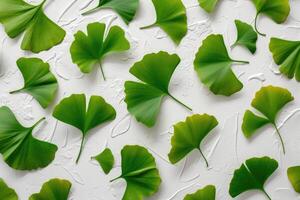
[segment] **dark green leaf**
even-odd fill
[[[239,20],[235,20],[235,22],[237,30],[237,39],[234,45],[240,45],[245,46],[253,55],[256,51],[256,47],[257,37],[258,39],[257,33],[253,30],[252,26]]]
[[[24,50],[28,50],[37,53],[51,48],[56,45],[60,44],[63,40],[65,36],[65,31],[52,21],[44,14],[43,10],[43,6],[46,0],[45,0],[40,4],[36,6],[27,3],[22,0],[0,0],[0,21],[4,26],[5,30],[9,37],[14,38],[25,32],[21,47]]]
[[[196,149],[201,153],[206,162],[208,168],[208,163],[200,147],[201,143],[204,139],[218,124],[218,122],[215,117],[206,114],[200,115],[201,114],[196,114],[186,118],[186,121],[178,123],[174,125],[174,134],[171,141],[172,148],[168,156],[170,161],[174,164],[178,162],[182,159],[188,154],[192,151]]]
[[[288,103],[294,100],[294,98],[288,90],[283,88],[271,86],[262,87],[256,94],[251,104],[254,108],[260,112],[264,116],[258,116],[248,109],[245,113],[243,121],[242,128],[244,135],[248,138],[252,137],[258,129],[268,124],[273,125],[281,141],[283,147],[283,151],[285,154],[285,147],[280,133],[276,124],[276,117],[279,111]]]
[[[43,141],[41,141],[33,137],[32,132],[34,129],[44,118],[39,121],[31,127],[23,127],[17,120],[11,110],[7,107],[4,106],[0,108],[0,152],[3,156],[4,161],[11,167],[18,170],[31,170],[48,166],[54,159],[57,150],[57,146],[53,144]]]
[[[199,190],[195,193],[193,194],[189,194],[185,196],[184,200],[215,200],[216,193],[216,189],[215,186],[211,185],[209,185],[204,188]]]
[[[259,190],[263,192],[269,199],[271,199],[264,189],[264,185],[268,178],[275,172],[278,167],[278,162],[275,160],[268,157],[263,157],[261,158],[252,158],[246,161],[246,163],[241,165],[240,169],[235,170],[233,178],[231,181],[230,186],[229,192],[231,196],[233,198],[247,191],[252,190]]]
[[[151,127],[155,125],[156,120],[162,101],[163,97],[168,96],[175,100],[177,102],[191,110],[191,109],[180,102],[169,93],[168,89],[171,77],[176,68],[180,62],[180,58],[175,54],[171,55],[165,52],[156,53],[145,55],[142,60],[134,64],[134,66],[130,69],[130,73],[132,74],[144,83],[129,81],[125,81],[125,90],[126,96],[125,100],[129,112],[136,117],[137,121],[141,122],[147,126]]]
[[[108,148],[107,147],[104,151],[97,155],[98,156],[92,157],[92,158],[98,161],[98,162],[102,168],[105,174],[108,174],[111,170],[113,168],[114,162],[114,157],[111,150]]]
[[[300,41],[290,41],[277,38],[271,38],[270,44],[269,47],[271,52],[272,52],[274,60],[277,65],[280,65],[280,71],[290,79],[294,78],[294,76],[296,80],[300,82]]]
[[[118,13],[122,18],[126,24],[129,24],[133,19],[135,15],[139,5],[139,0],[99,0],[99,3],[97,7],[91,10],[84,13],[84,15],[95,11],[99,9],[111,9]]]
[[[142,200],[146,197],[148,197],[154,194],[158,191],[161,181],[158,170],[157,171],[155,160],[153,156],[143,147],[139,146],[128,146],[128,145],[123,148],[121,152],[122,162],[122,172],[121,176],[111,181],[113,181],[122,178],[126,181],[127,185],[125,193],[122,200]]]
[[[115,109],[109,104],[105,102],[103,98],[99,96],[91,96],[89,103],[88,108],[86,108],[86,98],[84,94],[74,94],[62,100],[55,108],[53,112],[53,116],[57,119],[63,122],[73,126],[81,130],[83,136],[79,154],[78,155],[76,162],[78,162],[81,154],[85,137],[87,136],[89,131],[99,125],[104,123],[115,119],[116,115]]]
[[[164,30],[178,46],[182,39],[186,34],[187,32],[187,22],[186,9],[183,4],[181,0],[152,0],[153,3],[156,11],[156,22],[151,25],[143,27],[140,29],[144,29],[152,27],[157,26]]]
[[[258,17],[260,14],[264,14],[271,18],[274,21],[279,24],[285,22],[290,12],[290,9],[289,0],[252,0],[256,8],[257,12],[255,19],[255,29],[257,33],[263,36],[267,36],[264,34],[259,32],[257,28],[257,21]]]
[[[14,190],[7,186],[7,185],[4,181],[4,180],[0,178],[0,199],[3,200],[18,200],[18,197],[15,191],[16,190]]]
[[[194,62],[194,67],[202,83],[206,85],[214,94],[229,96],[239,91],[243,88],[243,84],[240,82],[231,69],[231,65],[234,63],[240,63],[247,64],[250,62],[243,61],[239,61],[231,59],[228,54],[226,47],[224,43],[223,35],[215,35],[211,34],[203,42],[196,55]]]
[[[58,87],[57,81],[54,75],[49,70],[50,67],[48,63],[44,63],[41,59],[35,58],[20,58],[17,62],[18,67],[22,74],[24,79],[24,87],[18,90],[9,93],[23,92],[28,93],[34,97],[40,104],[44,108],[48,107],[55,97]]]
[[[288,176],[289,179],[293,187],[296,192],[300,193],[300,166],[296,166],[294,167],[290,167],[287,172]]]
[[[52,179],[45,183],[44,183],[39,193],[33,194],[30,196],[29,200],[67,200],[71,189],[72,184],[67,180],[57,179]]]
[[[74,35],[75,39],[70,48],[70,51],[72,58],[73,63],[77,64],[80,69],[83,73],[89,73],[92,71],[96,64],[98,64],[101,70],[104,80],[105,78],[101,64],[103,57],[108,54],[114,52],[119,52],[127,50],[130,48],[130,44],[125,37],[125,33],[120,27],[116,26],[111,27],[106,37],[104,36],[106,25],[102,23],[95,22],[88,25],[87,28],[87,35],[81,31],[79,31]]]

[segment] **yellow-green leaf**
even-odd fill
[[[276,118],[278,113],[285,105],[294,100],[294,98],[290,92],[286,89],[278,87],[270,86],[266,86],[268,87],[263,87],[256,93],[255,97],[251,103],[252,107],[259,111],[263,115],[259,116],[251,112],[253,111],[248,110],[245,112],[243,120],[242,128],[243,134],[244,132],[245,137],[250,138],[255,134],[257,130],[266,125],[270,124],[274,126],[282,144],[284,154],[285,152],[285,148],[283,140],[278,128],[276,124]]]
[[[293,41],[285,40],[277,38],[271,38],[269,46],[269,48],[273,55],[273,58],[276,64],[281,66],[280,67],[280,72],[287,76],[290,79],[295,78],[299,83],[300,81],[300,41]]]
[[[231,180],[229,192],[231,196],[231,197],[235,198],[241,194],[250,190],[258,190],[262,192],[271,200],[270,196],[267,193],[264,188],[264,185],[268,178],[277,170],[278,166],[278,162],[275,160],[268,157],[264,157],[260,158],[254,158],[248,159],[244,165],[243,163],[239,169],[235,170],[232,180]]]
[[[158,191],[161,181],[154,157],[148,152],[148,150],[143,147],[137,145],[131,146],[128,145],[123,148],[121,152],[122,162],[122,174],[117,178],[112,180],[111,182],[121,178],[125,180],[127,184],[125,192],[122,200],[142,200],[146,197],[150,197]]]
[[[204,84],[215,94],[229,96],[239,91],[243,88],[243,84],[239,80],[232,71],[231,66],[234,63],[238,63],[247,64],[250,62],[244,61],[240,61],[232,59],[229,56],[225,45],[224,40],[222,35],[216,35],[212,34],[207,37],[203,42],[196,55],[194,62],[194,68],[197,73],[200,80]]]
[[[18,170],[31,170],[39,168],[43,168],[47,166],[54,160],[55,154],[57,150],[57,146],[53,144],[43,141],[37,139],[33,137],[32,132],[34,129],[44,118],[43,118],[30,127],[25,127],[20,124],[12,112],[8,107],[2,106],[4,107],[0,107],[0,152],[2,155],[5,162],[11,167]]]
[[[1,177],[0,179],[0,199],[3,200],[18,200],[18,197],[15,191],[16,190],[14,190],[7,185]]]
[[[176,68],[180,62],[180,58],[175,54],[170,55],[166,52],[161,52],[145,55],[142,60],[134,64],[134,66],[130,69],[130,73],[139,79],[143,83],[131,81],[125,81],[125,95],[126,93],[125,102],[126,102],[128,111],[140,122],[144,124],[149,127],[154,126],[161,106],[162,100],[165,96],[168,96],[174,100],[188,109],[191,110],[191,109],[182,103],[170,94],[168,89],[171,77]]]
[[[70,47],[70,51],[73,63],[77,64],[77,65],[83,73],[90,73],[94,68],[98,64],[102,73],[104,80],[106,79],[102,68],[101,63],[104,57],[108,54],[115,52],[120,52],[128,50],[130,48],[130,44],[128,40],[127,40],[125,36],[125,32],[118,26],[114,26],[110,28],[106,36],[105,37],[105,33],[106,25],[102,23],[95,22],[88,25],[87,28],[87,35],[81,31],[79,31],[74,35],[75,39]]]
[[[210,134],[213,129],[218,125],[218,122],[214,116],[209,115],[205,114],[201,115],[200,114],[196,114],[186,118],[186,121],[178,123],[174,125],[174,134],[172,137],[171,142],[172,148],[168,156],[170,161],[174,164],[178,162],[186,156],[193,150],[198,150],[203,157],[208,168],[208,162],[203,153],[200,146],[205,137]]]
[[[99,163],[105,174],[108,174],[111,170],[113,168],[114,162],[114,157],[111,150],[109,148],[105,148],[107,149],[104,149],[101,153],[96,156],[95,156],[91,158],[94,159]]]
[[[18,67],[22,74],[24,79],[24,87],[20,89],[10,92],[11,94],[13,93],[24,92],[29,94],[33,96],[40,104],[44,108],[48,107],[50,103],[54,100],[58,88],[58,84],[54,75],[50,71],[50,67],[48,63],[44,63],[41,59],[37,58],[20,58],[17,62]]]
[[[257,27],[257,24],[258,16],[261,14],[267,15],[269,17],[274,21],[279,24],[285,22],[290,12],[290,9],[289,0],[252,0],[255,6],[257,11],[255,19],[255,29],[257,33],[263,36],[267,36],[259,31]]]
[[[73,126],[81,130],[82,136],[82,140],[79,153],[76,162],[78,162],[81,155],[84,144],[85,139],[88,134],[90,130],[96,127],[101,124],[114,120],[116,116],[116,112],[114,108],[109,104],[100,96],[91,96],[88,106],[88,108],[86,104],[86,96],[83,94],[74,94],[69,97],[64,98],[54,109],[53,116],[57,119],[63,122]]]
[[[67,180],[59,179],[55,178],[57,179],[52,179],[45,183],[43,185],[39,193],[33,194],[30,196],[29,200],[67,200],[71,189],[72,184]]]
[[[186,9],[183,4],[181,0],[152,0],[153,3],[156,11],[156,22],[148,26],[142,27],[141,29],[151,28],[152,27],[157,26],[164,30],[171,38],[174,42],[178,45],[186,34],[187,32],[187,22]]]
[[[48,18],[45,14],[43,10],[43,6],[46,1],[47,0],[43,0],[42,4],[36,5],[32,5],[22,0],[0,0],[0,21],[4,26],[5,30],[9,37],[14,38],[25,32],[22,43],[21,48],[24,50],[28,50],[37,53],[51,48],[56,45],[60,44],[63,40],[66,34],[64,30]]]

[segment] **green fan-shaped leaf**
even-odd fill
[[[277,38],[271,38],[269,48],[273,55],[273,58],[276,64],[281,66],[280,67],[280,71],[290,79],[294,78],[294,76],[296,80],[300,82],[300,41],[290,41]]]
[[[95,159],[98,162],[106,175],[107,174],[111,171],[112,167],[113,169],[114,161],[114,157],[111,150],[108,148],[106,148],[106,149],[96,156],[91,158]]]
[[[45,183],[44,183],[39,193],[33,194],[30,196],[29,200],[67,200],[71,189],[72,184],[67,180],[59,179],[52,179]]]
[[[161,183],[161,181],[158,170],[156,167],[155,159],[144,147],[138,146],[130,146],[128,145],[123,148],[121,152],[122,162],[122,174],[117,178],[112,180],[111,182],[121,178],[125,180],[127,184],[126,190],[122,199],[123,200],[142,200],[146,197],[150,196],[157,192]]]
[[[153,3],[156,11],[156,22],[148,26],[143,27],[140,29],[145,29],[157,26],[164,30],[178,46],[182,39],[186,34],[187,32],[187,22],[186,9],[183,4],[181,0],[152,0]]]
[[[172,148],[168,156],[170,161],[174,164],[178,162],[182,159],[193,150],[197,149],[203,157],[208,168],[208,162],[203,153],[200,147],[201,143],[204,139],[218,124],[218,122],[215,117],[206,114],[200,115],[201,114],[196,114],[186,118],[186,121],[178,123],[174,125],[174,134],[171,141]]]
[[[54,98],[58,88],[58,84],[55,76],[51,73],[49,69],[50,67],[48,63],[44,63],[41,59],[35,58],[20,58],[17,62],[18,67],[22,74],[24,79],[24,87],[18,90],[10,92],[11,94],[21,92],[29,93],[31,95],[38,101],[43,108],[46,108],[52,102]]]
[[[200,5],[206,12],[211,13],[215,8],[219,0],[198,0]]]
[[[257,11],[255,19],[255,29],[257,33],[263,36],[267,36],[259,31],[257,28],[257,20],[259,15],[262,14],[266,15],[272,19],[274,21],[279,24],[285,22],[290,12],[290,9],[289,0],[252,0],[255,6]]]
[[[215,186],[211,185],[209,185],[204,188],[199,190],[193,194],[189,194],[185,196],[184,200],[215,200],[216,193],[216,189]]]
[[[293,187],[296,192],[300,193],[300,166],[296,166],[294,167],[290,167],[287,172],[288,176],[289,179]]]
[[[254,31],[252,26],[239,20],[235,20],[235,24],[237,29],[237,39],[233,46],[238,45],[240,45],[245,46],[253,55],[256,51],[256,44],[258,37],[256,32]]]
[[[57,150],[57,146],[53,144],[43,141],[41,141],[33,137],[32,132],[34,129],[44,118],[40,120],[34,125],[31,127],[24,127],[19,123],[14,115],[11,110],[7,107],[3,106],[4,107],[0,107],[0,152],[2,155],[5,162],[11,167],[18,170],[31,170],[48,166],[54,159]]]
[[[21,47],[24,50],[28,50],[37,53],[51,48],[56,45],[60,44],[63,40],[66,34],[64,30],[48,18],[45,14],[43,10],[43,6],[46,1],[47,0],[43,0],[42,4],[37,5],[33,5],[29,4],[22,0],[0,0],[0,21],[4,26],[5,30],[9,37],[14,38],[25,32]]]
[[[84,94],[74,94],[69,97],[63,99],[55,108],[53,112],[53,116],[57,119],[61,121],[77,128],[82,131],[82,140],[80,150],[77,158],[76,163],[78,162],[84,145],[84,141],[89,131],[97,126],[106,122],[111,121],[115,119],[116,115],[115,109],[109,104],[100,96],[91,96],[91,97],[87,108],[86,103],[86,98]]]
[[[73,63],[77,64],[80,69],[83,73],[89,73],[92,71],[96,64],[99,64],[104,80],[105,78],[103,70],[101,64],[103,57],[108,54],[114,52],[119,52],[127,50],[130,48],[130,44],[126,38],[123,30],[119,26],[115,26],[111,27],[106,36],[104,36],[106,27],[106,25],[102,23],[95,22],[88,25],[87,28],[87,35],[81,31],[79,31],[74,35],[75,39],[70,48],[70,51]]]
[[[137,121],[141,122],[147,126],[151,127],[155,125],[156,120],[162,101],[163,97],[168,96],[176,101],[190,110],[192,110],[183,104],[170,94],[168,90],[169,84],[171,77],[177,66],[180,62],[180,58],[175,54],[171,55],[165,52],[156,53],[145,55],[142,60],[134,64],[134,66],[130,69],[130,73],[139,79],[142,83],[130,81],[125,81],[125,90],[126,96],[125,100],[129,112],[136,117]]]
[[[252,190],[259,190],[261,191],[271,200],[270,196],[267,193],[264,188],[264,185],[268,178],[275,172],[278,167],[278,162],[275,160],[268,157],[264,157],[260,158],[254,158],[248,159],[244,165],[243,163],[239,169],[235,170],[234,175],[231,181],[230,186],[229,192],[230,194],[233,198],[247,191]]]
[[[139,5],[139,0],[99,0],[99,3],[97,7],[91,10],[84,13],[83,15],[85,15],[100,9],[111,9],[118,13],[122,18],[126,24],[129,24],[133,19],[135,15]]]
[[[245,112],[243,120],[242,129],[245,137],[250,138],[255,134],[258,129],[268,124],[270,124],[274,126],[282,144],[284,154],[285,152],[285,148],[283,140],[276,124],[276,117],[279,111],[288,103],[294,100],[294,98],[288,90],[283,88],[271,86],[266,86],[268,87],[263,87],[256,93],[255,97],[252,102],[251,105],[263,115],[259,116],[253,113],[252,111],[248,110]]]
[[[0,199],[3,200],[18,200],[18,197],[15,191],[16,190],[14,190],[7,186],[7,185],[4,181],[4,180],[0,178]]]
[[[240,82],[231,69],[231,65],[234,63],[240,63],[247,64],[250,62],[243,61],[239,61],[231,59],[228,54],[226,47],[224,43],[223,35],[215,35],[211,34],[203,42],[196,55],[194,62],[194,67],[202,83],[206,85],[214,94],[229,96],[239,91],[243,88],[243,84]]]

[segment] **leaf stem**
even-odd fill
[[[206,165],[207,169],[209,166],[209,165],[208,161],[201,150],[200,146],[198,149],[202,157],[204,158]]]
[[[280,139],[282,146],[284,155],[286,152],[284,142],[279,130],[276,124],[274,122],[273,124],[276,130],[276,132]]]
[[[40,4],[41,7],[44,5],[47,0],[43,0]]]
[[[262,190],[263,192],[269,200],[273,200],[271,198],[268,194],[263,188]]]
[[[76,162],[77,165],[81,156],[84,144],[84,140],[85,140],[84,136],[82,136],[82,142],[81,140],[80,150],[77,157]]]
[[[44,120],[47,118],[44,117],[42,118],[35,123],[32,127],[32,129],[33,129]]]
[[[82,14],[83,16],[86,15],[90,14],[100,9],[100,7],[96,7],[83,13]]]
[[[249,61],[245,61],[235,60],[231,60],[232,62],[244,64],[249,64]]]
[[[230,46],[230,49],[232,49],[238,45],[238,43],[236,42]]]
[[[21,92],[23,89],[23,88],[9,92],[9,94],[13,94]]]
[[[106,80],[106,79],[102,66],[100,61],[99,63],[100,68],[102,75],[103,78],[105,82]]]
[[[167,95],[170,97],[178,103],[186,108],[190,111],[192,111],[192,108],[191,108],[180,101],[176,98],[170,94]]]
[[[109,181],[112,182],[113,182],[121,178],[123,176],[120,176],[115,178],[111,180]]]
[[[264,37],[267,35],[265,34],[260,32],[257,27],[257,20],[260,13],[258,12],[255,17],[255,31],[260,35]]]
[[[140,28],[141,30],[151,28],[156,26],[156,23],[154,23],[152,24],[147,26],[141,27]]]

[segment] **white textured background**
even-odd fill
[[[158,28],[141,31],[139,27],[152,23],[155,19],[155,10],[150,0],[141,0],[140,6],[134,21],[128,26],[112,11],[102,10],[85,17],[79,15],[89,0],[48,0],[45,10],[49,17],[55,21],[68,32],[64,42],[48,51],[36,55],[20,50],[21,37],[14,40],[7,38],[1,25],[0,30],[0,105],[8,105],[24,125],[31,125],[44,115],[47,119],[36,133],[37,137],[57,144],[59,148],[53,163],[44,169],[30,172],[23,172],[12,170],[0,159],[0,174],[12,188],[15,188],[21,200],[26,199],[33,193],[38,192],[42,184],[49,179],[55,177],[69,179],[73,184],[70,200],[108,200],[121,199],[126,185],[121,181],[112,184],[108,181],[120,174],[120,151],[125,144],[137,144],[145,146],[155,156],[163,182],[159,192],[151,200],[181,200],[186,195],[210,183],[217,186],[217,199],[223,200],[232,199],[228,194],[229,185],[234,169],[238,168],[244,160],[256,156],[269,156],[279,161],[280,167],[266,184],[266,191],[276,200],[295,200],[300,198],[293,190],[286,176],[286,169],[291,166],[300,164],[300,96],[299,92],[300,84],[293,80],[288,80],[278,73],[278,68],[274,63],[268,48],[270,36],[300,40],[300,0],[291,0],[291,14],[285,24],[277,25],[267,17],[261,16],[259,20],[259,27],[262,32],[267,33],[267,38],[259,37],[257,53],[253,56],[244,48],[238,47],[228,52],[233,58],[250,61],[250,65],[236,65],[232,68],[244,85],[244,90],[228,98],[214,95],[203,86],[198,79],[192,65],[194,57],[203,39],[210,33],[222,33],[228,47],[235,41],[236,35],[234,20],[238,19],[252,24],[256,10],[250,0],[222,0],[214,14],[209,15],[197,6],[197,0],[183,0],[187,8],[189,31],[178,47]],[[150,130],[129,116],[124,101],[123,85],[125,80],[136,79],[128,73],[129,68],[145,54],[160,51],[177,52],[182,60],[174,74],[170,85],[171,93],[192,107],[195,113],[206,113],[215,115],[220,124],[211,136],[206,139],[202,147],[209,160],[211,168],[206,170],[203,159],[196,152],[189,156],[184,167],[184,160],[177,165],[168,164],[167,155],[170,149],[170,140],[173,124],[192,114],[171,100],[166,98],[163,104],[156,126]],[[104,82],[98,69],[87,75],[82,75],[76,65],[72,64],[69,52],[69,47],[73,40],[73,34],[80,30],[86,30],[86,24],[97,21],[119,25],[125,29],[132,47],[129,52],[106,57],[103,64],[108,81]],[[64,97],[74,93],[83,93],[102,96],[117,109],[117,119],[111,123],[95,129],[90,133],[79,164],[74,164],[79,148],[81,136],[80,131],[65,124],[56,121],[51,115],[54,106]],[[272,127],[265,127],[252,141],[247,141],[242,134],[240,126],[244,111],[249,107],[255,93],[261,86],[270,84],[288,88],[295,97],[295,101],[284,108],[278,119],[287,149],[287,154],[283,156],[279,142]],[[30,57],[39,57],[50,63],[52,71],[59,81],[59,91],[55,102],[44,111],[33,98],[26,94],[8,95],[9,91],[20,88],[24,83],[15,61],[21,56]],[[90,161],[90,157],[97,154],[104,149],[105,145],[112,149],[116,158],[116,166],[108,176],[104,175],[98,164]],[[247,192],[236,199],[262,200],[266,199],[260,192]],[[89,7],[97,4],[96,0]]]

